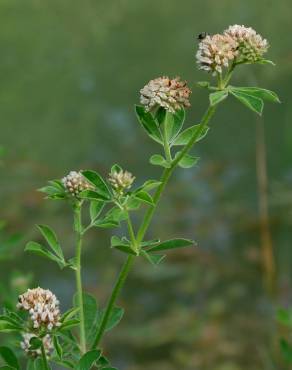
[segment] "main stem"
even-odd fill
[[[44,369],[46,370],[50,370],[48,363],[48,362],[44,346],[44,345],[42,342],[41,348],[41,352],[43,361]]]
[[[79,310],[79,318],[80,322],[79,325],[80,347],[82,353],[86,353],[86,345],[85,322],[84,316],[83,297],[82,281],[81,272],[81,263],[82,241],[82,235],[81,212],[81,205],[77,205],[75,209],[74,216],[74,222],[75,230],[77,234],[76,255],[76,269],[75,273],[76,277],[77,301]]]
[[[95,339],[93,343],[92,348],[93,349],[97,347],[106,329],[107,324],[111,314],[112,310],[113,309],[117,298],[124,284],[130,270],[133,264],[135,257],[134,255],[129,255],[121,270],[119,275],[112,292],[111,296],[109,300],[104,314],[102,320],[100,327],[96,335]]]
[[[188,143],[176,158],[171,163],[171,167],[165,169],[160,180],[160,184],[153,197],[153,206],[147,210],[135,240],[137,247],[141,243],[147,231],[160,199],[163,191],[165,188],[174,170],[180,161],[188,152],[203,133],[211,118],[215,112],[216,108],[215,106],[209,106],[203,117],[199,127],[190,139]],[[97,347],[106,329],[106,326],[110,316],[111,312],[114,307],[117,298],[125,282],[135,258],[133,255],[129,255],[121,270],[107,305],[105,313],[104,313],[101,325],[93,343],[92,348],[93,349]]]

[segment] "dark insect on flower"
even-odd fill
[[[208,34],[207,32],[203,32],[201,33],[197,36],[198,41],[199,39],[200,41],[205,39]]]

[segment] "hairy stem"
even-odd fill
[[[42,343],[41,348],[41,352],[43,361],[44,369],[46,370],[50,370],[50,369],[47,358],[43,342]]]
[[[79,311],[79,319],[80,321],[79,326],[80,348],[82,353],[86,353],[86,346],[85,323],[84,317],[83,296],[82,282],[81,271],[81,263],[82,241],[82,234],[81,211],[81,206],[80,204],[75,207],[74,216],[74,220],[75,230],[77,235],[76,254],[76,272],[75,270],[76,278],[77,300]]]
[[[128,275],[135,258],[135,256],[131,255],[129,255],[121,270],[119,275],[112,292],[111,296],[109,300],[104,314],[102,320],[100,327],[97,333],[93,343],[92,348],[93,349],[97,347],[106,329],[106,327],[112,311],[115,305],[115,303]]]

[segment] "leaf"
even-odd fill
[[[22,327],[13,323],[10,322],[6,320],[1,319],[0,322],[0,332],[6,332],[6,333],[18,331],[22,330]]]
[[[106,199],[111,199],[111,194],[109,189],[106,183],[103,179],[97,172],[89,170],[83,170],[85,171],[81,171],[82,175],[93,185],[95,186],[95,191],[97,192]]]
[[[190,168],[197,164],[200,158],[198,157],[193,156],[188,154],[185,154],[181,160],[179,161],[178,165],[183,168]],[[176,157],[181,154],[180,153],[179,151],[177,154],[176,152]]]
[[[149,180],[145,182],[142,186],[138,188],[135,192],[142,190],[146,191],[150,191],[158,187],[161,183],[160,181],[154,180]]]
[[[137,255],[135,251],[131,248],[130,242],[125,240],[121,240],[119,237],[115,236],[114,235],[111,239],[111,248],[114,248],[119,250],[123,252],[128,254]]]
[[[255,96],[251,95],[231,89],[230,91],[233,96],[235,97],[242,103],[250,109],[260,115],[262,114],[263,109],[264,105],[263,100]]]
[[[256,63],[263,64],[268,64],[274,66],[276,65],[273,61],[265,59],[260,59],[256,61]]]
[[[174,146],[178,146],[187,145],[194,135],[200,130],[201,126],[202,125],[198,124],[193,126],[192,126],[183,131],[181,134],[179,134],[172,144]],[[207,126],[195,141],[197,142],[204,138],[206,135],[209,129]]]
[[[64,256],[60,245],[54,232],[51,228],[46,225],[37,225],[38,228],[45,239],[52,249],[55,254],[62,260],[64,260]]]
[[[124,314],[124,309],[116,306],[112,311],[110,316],[108,322],[107,321],[106,331],[110,331],[111,330],[116,326],[118,325],[122,318]]]
[[[32,337],[30,340],[30,345],[29,349],[31,350],[35,350],[41,348],[43,343],[42,340],[36,337]]]
[[[197,86],[203,88],[209,88],[210,84],[209,82],[205,81],[199,81],[198,83],[197,81]]]
[[[120,225],[119,222],[117,222],[113,220],[109,220],[103,219],[104,220],[99,220],[95,221],[93,225],[96,227],[107,228],[114,228],[119,226]]]
[[[101,356],[101,352],[102,351],[94,349],[96,350],[92,350],[84,354],[79,361],[76,369],[79,370],[88,370],[92,368],[92,367],[99,358]]]
[[[114,164],[111,168],[111,173],[117,172],[118,173],[122,171],[122,167],[117,164]]]
[[[103,201],[98,201],[94,200],[90,202],[90,214],[91,222],[93,221],[99,216],[103,209],[105,204]]]
[[[27,251],[31,252],[39,256],[44,257],[58,263],[58,264],[61,269],[65,267],[66,265],[65,261],[61,259],[52,253],[44,247],[38,243],[36,242],[31,241],[27,243],[24,250]]]
[[[277,311],[276,315],[277,319],[281,324],[292,328],[292,310],[285,309],[281,308],[280,307]]]
[[[166,133],[166,139],[168,143],[171,143],[179,133],[181,130],[183,126],[185,118],[185,111],[186,110],[183,109],[179,110],[174,113],[167,112],[166,115],[164,122]]]
[[[151,113],[146,111],[146,109],[142,106],[140,106],[136,105],[135,108],[138,119],[140,123],[146,131],[149,136],[150,137],[157,142],[161,144],[162,144],[161,132],[160,131],[159,126],[157,122],[153,117]]]
[[[139,191],[139,192],[134,194],[135,198],[137,198],[144,202],[145,203],[152,205],[154,205],[154,203],[153,199],[150,194],[145,191]]]
[[[78,196],[83,199],[99,201],[106,201],[108,200],[108,196],[103,195],[96,191],[90,190],[85,190],[81,192]]]
[[[280,341],[280,345],[282,353],[285,359],[288,363],[292,363],[292,348],[289,344],[285,339],[281,339]]]
[[[34,364],[34,360],[30,359],[28,359],[26,367],[26,370],[35,370]]]
[[[10,348],[5,346],[1,346],[0,349],[0,355],[5,362],[6,364],[15,369],[20,369],[17,358],[16,357],[14,353]]]
[[[220,90],[222,91],[217,91],[209,95],[210,105],[213,106],[214,106],[218,104],[227,98],[228,94],[228,91],[224,90]]]
[[[269,101],[277,103],[281,103],[280,102],[279,98],[275,92],[265,89],[257,87],[231,87],[231,90],[237,92],[246,94],[251,95],[258,98]]]
[[[165,255],[155,254],[151,254],[145,251],[146,250],[141,250],[141,255],[149,262],[153,265],[157,266],[166,256]]]
[[[192,240],[186,239],[173,239],[161,243],[148,249],[147,250],[148,254],[150,252],[165,250],[180,248],[185,247],[194,246],[195,244],[196,243]]]
[[[95,297],[92,295],[87,293],[83,293],[83,305],[84,309],[85,327],[86,338],[88,338],[92,327],[93,326],[95,321],[98,308],[97,302]]]
[[[59,340],[57,336],[54,336],[53,339],[54,348],[60,360],[62,359],[63,355],[63,351],[62,347],[59,342]]]
[[[79,325],[80,321],[77,319],[70,319],[72,320],[68,320],[63,323],[62,324],[59,328],[59,330],[68,330],[78,325]]]
[[[157,154],[155,154],[151,156],[150,161],[151,164],[164,167],[166,168],[170,168],[170,164],[165,160],[166,159],[162,157],[164,156]]]
[[[78,314],[79,310],[79,307],[74,307],[70,309],[63,314],[60,321],[62,322],[62,323],[67,321],[73,317],[74,317]]]

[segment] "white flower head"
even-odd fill
[[[198,50],[196,55],[197,63],[200,69],[210,72],[215,75],[217,73],[222,73],[224,66],[226,69],[229,65],[230,61],[233,61],[237,55],[237,48],[238,44],[233,38],[228,35],[214,34],[216,35],[207,35],[200,41]]]
[[[179,77],[172,79],[165,77],[160,77],[152,80],[140,90],[141,95],[140,100],[141,104],[145,106],[148,111],[158,109],[156,108],[162,107],[168,111],[172,113],[185,107],[189,107],[190,105],[189,99],[191,91],[187,86],[186,81],[181,81]]]
[[[60,316],[59,302],[54,294],[49,290],[45,290],[39,287],[34,289],[29,289],[23,294],[19,296],[17,307],[18,309],[22,309],[28,311],[33,324],[33,328],[36,329],[40,328],[44,326],[49,330],[50,330],[61,325],[60,321],[61,315]]]
[[[41,356],[41,350],[40,348],[36,349],[30,349],[30,340],[35,337],[37,337],[35,334],[31,333],[25,333],[23,334],[22,335],[23,339],[20,343],[21,348],[22,348],[27,355],[31,357],[36,357]],[[41,339],[43,343],[44,349],[48,356],[53,349],[53,345],[51,337],[48,333]]]
[[[238,46],[237,48],[238,52],[238,56],[239,60],[244,61],[242,62],[252,63],[256,62],[262,58],[263,54],[267,52],[269,46],[267,40],[257,33],[254,29],[250,27],[246,27],[243,25],[233,25],[224,31],[224,34],[229,36],[233,38],[237,42]]]
[[[85,179],[81,172],[71,171],[68,175],[63,178],[62,181],[63,185],[68,193],[75,197],[79,197],[78,196],[82,191],[87,190],[93,188],[91,184]]]

